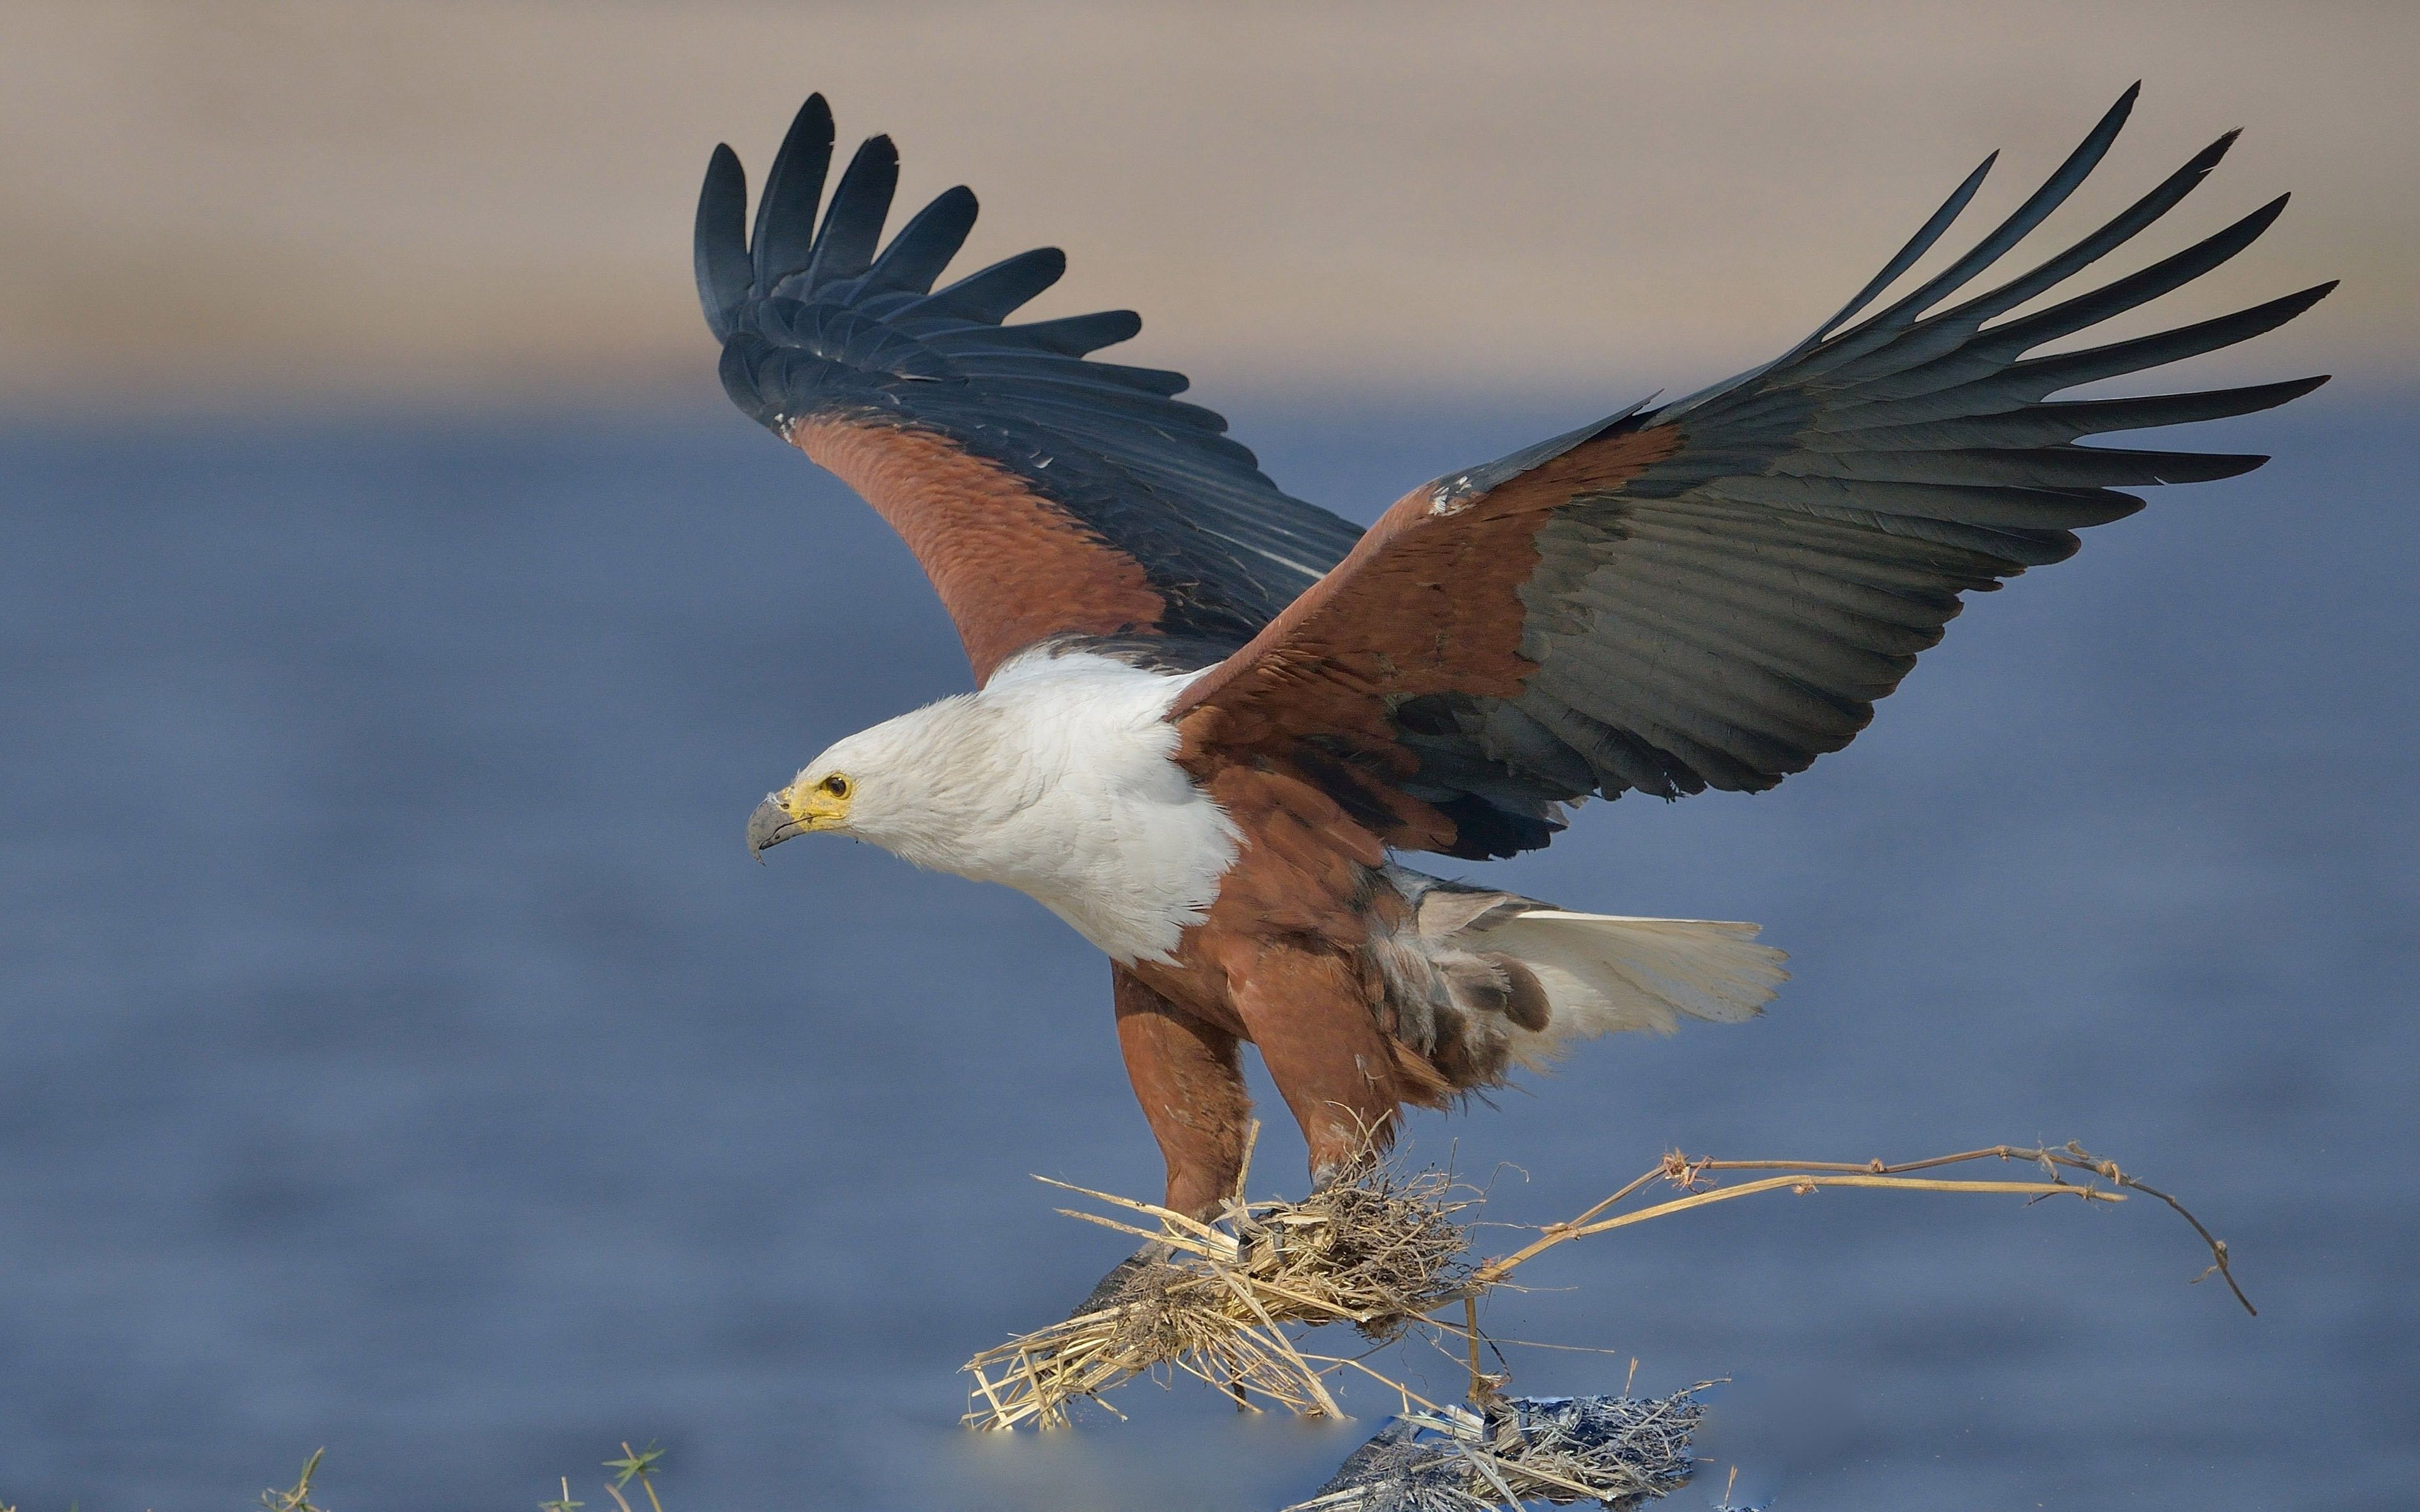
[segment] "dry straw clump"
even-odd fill
[[[981,1352],[965,1367],[975,1379],[964,1422],[982,1428],[1063,1425],[1069,1408],[1145,1374],[1182,1372],[1212,1383],[1249,1408],[1256,1395],[1300,1413],[1343,1416],[1326,1378],[1346,1368],[1360,1370],[1400,1396],[1405,1412],[1451,1413],[1358,1360],[1307,1351],[1296,1335],[1318,1326],[1345,1322],[1380,1343],[1416,1328],[1466,1344],[1473,1406],[1497,1413],[1505,1378],[1482,1373],[1477,1301],[1527,1262],[1561,1243],[1745,1196],[1785,1192],[1803,1196],[1832,1188],[2075,1198],[2086,1203],[2122,1203],[2133,1192],[2165,1203],[2194,1227],[2212,1255],[2211,1268],[2250,1310],[2230,1272],[2228,1249],[2174,1198],[2072,1143],[2062,1147],[1996,1146],[1904,1164],[1695,1160],[1676,1152],[1573,1219],[1542,1227],[1525,1247],[1470,1265],[1468,1213],[1482,1198],[1444,1171],[1407,1173],[1397,1164],[1365,1162],[1357,1180],[1329,1185],[1299,1202],[1243,1200],[1241,1188],[1208,1223],[1154,1205],[1059,1182],[1048,1183],[1157,1226],[1069,1209],[1062,1212],[1154,1242],[1167,1257],[1136,1267],[1108,1304]],[[1990,1160],[2031,1166],[2026,1180],[1979,1180],[1938,1174],[1942,1168]],[[1639,1207],[1634,1200],[1655,1187],[1680,1194]],[[1458,1302],[1455,1322],[1430,1316]]]
[[[1298,1202],[1232,1199],[1214,1221],[1202,1222],[1163,1208],[1059,1182],[1048,1183],[1158,1223],[1156,1231],[1089,1211],[1060,1211],[1163,1245],[1168,1258],[1136,1268],[1107,1305],[1010,1341],[975,1357],[966,1367],[976,1379],[966,1423],[985,1428],[1062,1425],[1067,1406],[1163,1366],[1195,1376],[1247,1402],[1256,1394],[1300,1412],[1342,1415],[1324,1379],[1336,1361],[1303,1352],[1287,1329],[1349,1322],[1375,1342],[1389,1339],[1466,1290],[1469,1235],[1456,1215],[1479,1200],[1442,1171],[1407,1172],[1373,1162],[1356,1180],[1333,1183]]]

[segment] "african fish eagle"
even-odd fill
[[[2237,255],[2279,215],[2285,196],[2142,270],[2018,314],[2151,225],[2200,184],[2233,142],[2228,132],[2102,226],[1996,288],[1975,282],[2068,198],[2107,152],[2136,99],[2131,88],[2041,187],[1964,255],[1898,300],[1866,313],[1951,226],[1993,165],[1985,161],[1840,313],[1776,360],[1683,399],[1614,416],[1411,489],[1367,531],[1280,491],[1175,373],[1091,360],[1140,329],[1126,310],[1005,324],[1064,271],[1060,250],[1031,250],[935,288],[977,216],[969,189],[948,189],[882,244],[898,158],[885,136],[860,147],[816,221],[835,137],[825,100],[809,98],[775,158],[748,228],[745,174],[728,146],[713,152],[697,210],[694,268],[724,387],[743,410],[857,490],[906,539],[957,627],[978,687],[838,741],[754,810],[751,850],[823,831],[874,841],[913,863],[1025,890],[1108,954],[1123,1058],[1166,1163],[1169,1208],[1212,1214],[1238,1177],[1249,1111],[1238,1046],[1255,1043],[1326,1181],[1391,1134],[1402,1104],[1441,1105],[1597,1033],[1754,1016],[1785,976],[1751,924],[1596,917],[1403,868],[1399,852],[1496,858],[1547,844],[1586,796],[1763,790],[1848,743],[1961,609],[1961,596],[2077,550],[2077,532],[2142,508],[2128,487],[2228,478],[2264,456],[2079,447],[2079,437],[2243,415],[2309,393],[2323,378],[2187,393],[2052,401],[2053,393],[2214,350],[2267,332],[2316,303],[2330,283],[2216,318],[2089,348],[2027,356],[2177,288]]]

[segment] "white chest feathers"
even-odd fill
[[[1016,887],[1039,901],[1116,961],[1166,961],[1185,929],[1202,919],[1238,849],[1235,826],[1172,761],[1178,736],[1163,716],[1190,677],[1144,671],[1095,654],[1028,655],[1001,667],[982,690],[926,706],[842,741],[810,770],[847,772],[854,790],[845,828],[918,865]]]

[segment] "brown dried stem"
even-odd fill
[[[1818,1162],[1693,1160],[1677,1152],[1573,1219],[1545,1227],[1539,1239],[1517,1252],[1484,1262],[1470,1276],[1470,1286],[1479,1292],[1499,1283],[1517,1266],[1561,1242],[1718,1202],[1774,1190],[1807,1192],[1828,1186],[1983,1194],[2023,1194],[2037,1198],[2071,1195],[2086,1201],[2122,1202],[2125,1193],[2069,1182],[2061,1172],[2078,1170],[2163,1201],[2183,1218],[2210,1248],[2214,1263],[2195,1280],[2218,1273],[2249,1315],[2257,1312],[2232,1275],[2228,1248],[2174,1196],[2124,1172],[2117,1164],[2071,1142],[2061,1147],[1996,1146],[1893,1165],[1875,1159],[1863,1164]],[[1944,1180],[1918,1177],[1914,1173],[1988,1159],[2019,1160],[2042,1166],[2049,1175],[2041,1181]],[[1682,1187],[1692,1195],[1611,1218],[1599,1216],[1661,1179]],[[1710,1172],[1776,1170],[1784,1175],[1703,1191],[1695,1190]]]

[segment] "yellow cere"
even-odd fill
[[[853,784],[844,775],[834,774],[816,782],[795,784],[779,794],[779,801],[784,811],[804,827],[814,829],[834,827],[845,820]]]

